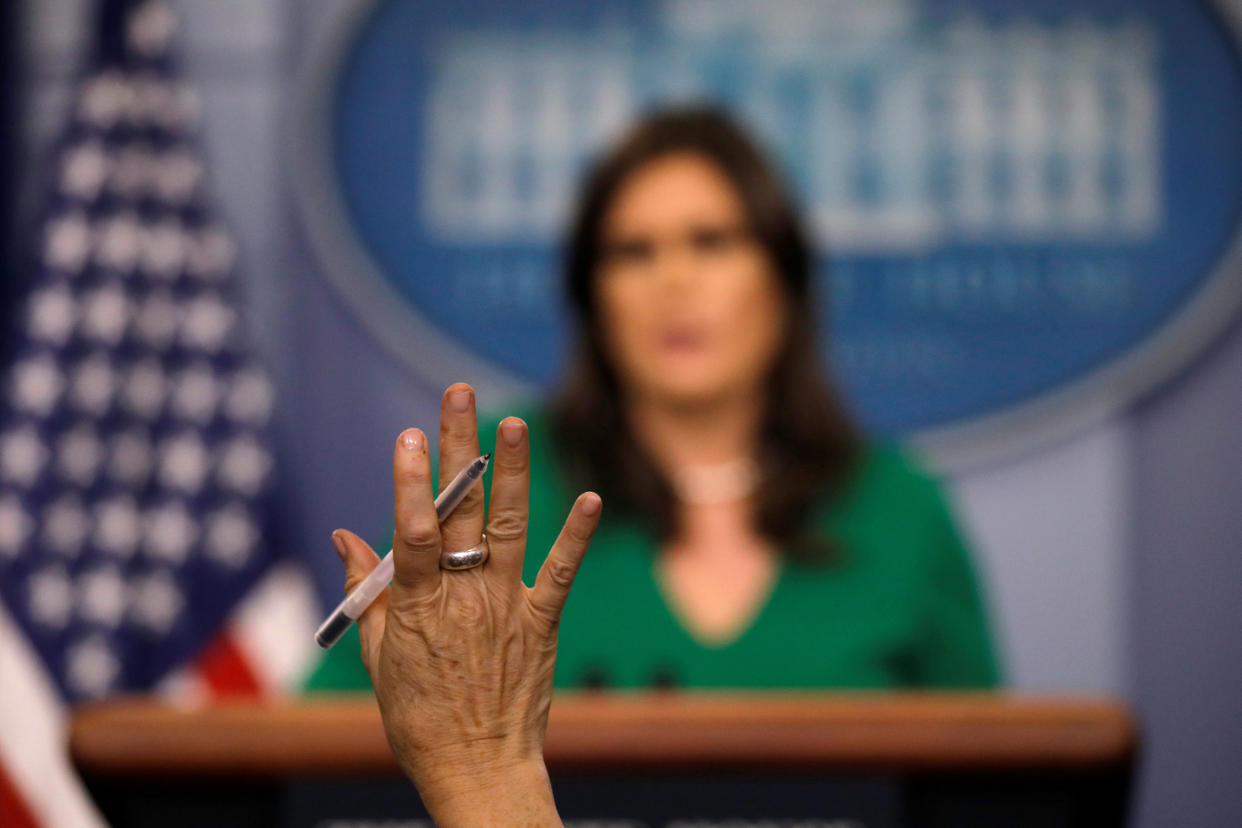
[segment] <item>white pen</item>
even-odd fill
[[[367,609],[390,582],[394,572],[393,554],[391,549],[378,565],[336,608],[317,630],[315,637],[317,644],[324,649],[332,647]],[[434,501],[438,521],[443,522],[460,503],[475,483],[480,480],[490,461],[490,453],[475,459],[450,482]]]

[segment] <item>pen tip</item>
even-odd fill
[[[491,457],[491,452],[487,452],[489,453],[484,454],[482,459],[486,462],[489,462]]]

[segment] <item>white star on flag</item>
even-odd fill
[[[201,425],[207,425],[214,416],[219,396],[218,383],[213,371],[203,362],[185,369],[176,379],[171,397],[171,411],[173,415],[194,421]]]
[[[155,162],[149,147],[143,145],[125,146],[119,153],[112,173],[107,184],[109,191],[120,197],[129,198],[139,198],[150,188],[149,183]]]
[[[79,590],[78,603],[79,611],[83,619],[108,627],[117,627],[126,609],[127,597],[126,583],[115,566],[105,566],[78,577]]]
[[[76,601],[72,582],[62,565],[54,565],[40,570],[32,574],[29,580],[30,610],[33,617],[43,625],[57,629],[64,628],[68,624]]]
[[[27,538],[33,530],[34,522],[23,507],[17,497],[10,494],[0,498],[0,555],[11,560],[19,553]]]
[[[184,230],[176,219],[168,218],[158,224],[148,227],[142,253],[142,268],[147,273],[170,281],[179,275],[183,267],[185,240]]]
[[[237,316],[235,312],[216,297],[203,297],[191,303],[182,327],[182,340],[186,345],[199,348],[208,352],[215,352],[221,348]]]
[[[83,305],[82,331],[85,336],[109,347],[118,343],[126,327],[129,310],[129,303],[123,290],[117,284],[109,284],[94,290],[86,295]]]
[[[133,497],[122,494],[100,502],[95,508],[96,543],[102,550],[124,558],[133,554],[141,535],[141,519]]]
[[[105,71],[86,81],[80,99],[79,116],[89,125],[105,131],[124,115],[131,94],[130,87],[122,73],[118,71]]]
[[[31,426],[27,425],[0,437],[0,478],[29,486],[37,480],[43,469],[49,454],[38,432]]]
[[[62,435],[58,442],[56,467],[58,473],[66,480],[86,488],[95,477],[104,456],[104,448],[93,426],[88,423],[82,423]]]
[[[200,161],[184,147],[166,153],[157,166],[154,178],[154,189],[160,197],[175,202],[184,202],[192,196],[198,186],[203,174],[203,167]]]
[[[207,520],[207,531],[206,550],[213,559],[232,566],[242,566],[248,558],[250,550],[258,539],[259,533],[252,520],[244,508],[236,504],[231,505],[210,515]]]
[[[207,474],[210,460],[209,453],[201,438],[194,431],[183,431],[182,433],[161,443],[159,447],[158,476],[161,483],[168,488],[182,491],[191,494],[197,493],[201,487]]]
[[[81,211],[73,211],[54,220],[48,230],[45,260],[49,267],[73,274],[81,270],[90,254],[92,245],[92,234],[90,226]]]
[[[264,483],[272,464],[271,456],[252,438],[246,436],[231,440],[226,444],[219,466],[218,474],[222,485],[248,495],[254,495]]]
[[[227,416],[236,421],[249,424],[266,422],[270,414],[273,401],[273,394],[270,384],[262,374],[257,372],[243,372],[236,376],[230,389],[225,406]]]
[[[236,246],[226,233],[217,226],[198,233],[190,237],[187,252],[187,270],[192,275],[204,280],[216,280],[229,272],[234,264],[236,253]]]
[[[109,462],[108,474],[118,482],[136,490],[146,482],[154,462],[154,454],[149,436],[145,428],[140,425],[134,425],[126,431],[115,436],[112,443],[112,455]]]
[[[139,310],[136,323],[138,338],[141,344],[152,350],[161,351],[171,342],[176,331],[178,319],[178,309],[167,289],[154,289],[143,301]]]
[[[97,196],[108,176],[110,160],[100,141],[89,141],[70,151],[66,156],[62,169],[61,185],[64,190],[83,200],[90,200]]]
[[[180,564],[185,560],[198,535],[198,526],[181,499],[168,501],[147,513],[144,547],[148,554],[171,564]]]
[[[68,289],[61,285],[53,285],[38,291],[31,300],[28,324],[32,338],[57,346],[64,345],[73,330],[76,319],[76,304]]]
[[[114,216],[105,222],[101,230],[101,234],[95,254],[96,263],[105,268],[125,272],[131,271],[135,266],[142,251],[143,241],[143,230],[135,213],[125,212]]]
[[[49,549],[66,557],[77,556],[91,528],[90,518],[83,506],[79,495],[74,492],[69,492],[62,495],[45,509],[43,523],[43,542]]]
[[[111,689],[120,671],[119,660],[103,636],[96,636],[69,647],[66,656],[67,675],[70,683],[80,695],[87,698],[100,696]]]
[[[150,357],[133,365],[125,382],[122,394],[125,406],[135,415],[147,421],[155,419],[163,405],[166,391],[164,373],[159,360]]]
[[[184,599],[181,591],[166,572],[158,572],[139,578],[136,582],[134,592],[134,601],[131,611],[136,622],[157,633],[166,633],[173,625],[184,606]]]
[[[13,371],[13,399],[19,408],[32,414],[46,416],[52,410],[64,388],[64,379],[60,369],[55,360],[48,354],[42,354],[19,363]]]
[[[73,369],[70,395],[75,406],[80,410],[95,417],[100,417],[107,411],[115,391],[116,381],[109,357],[104,352],[96,352],[83,360]]]

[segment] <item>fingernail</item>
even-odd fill
[[[509,418],[501,423],[500,430],[502,438],[507,445],[511,447],[517,447],[521,442],[525,428],[525,424],[520,419],[514,418]]]
[[[460,389],[450,392],[448,399],[450,409],[457,413],[464,413],[468,411],[470,404],[472,395],[470,390],[466,389]]]
[[[583,499],[581,506],[581,510],[582,514],[588,517],[593,516],[599,512],[602,504],[602,501],[598,495],[594,493],[588,493]]]
[[[413,451],[421,450],[423,443],[423,436],[420,430],[412,428],[402,432],[400,439],[401,444],[405,449]]]
[[[334,531],[331,536],[333,545],[342,563],[345,563],[347,556],[347,552],[342,538],[337,531]]]

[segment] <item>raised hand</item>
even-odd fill
[[[393,460],[395,516],[393,547],[395,574],[391,585],[359,620],[363,660],[375,690],[389,743],[403,769],[417,785],[432,816],[442,825],[460,821],[556,822],[556,814],[541,755],[555,664],[557,632],[561,611],[600,515],[601,501],[593,492],[578,497],[532,588],[521,583],[528,517],[529,447],[526,424],[509,417],[500,423],[492,466],[492,494],[485,527],[481,487],[475,488],[441,527],[436,520],[429,453],[425,433],[409,428],[398,437]],[[445,484],[479,453],[473,392],[467,385],[450,386],[443,400],[440,434],[440,485]],[[346,566],[346,591],[351,590],[380,560],[365,542],[347,530],[336,530],[334,540]],[[474,547],[484,541],[491,554],[483,565],[463,571],[441,570],[441,554]]]

